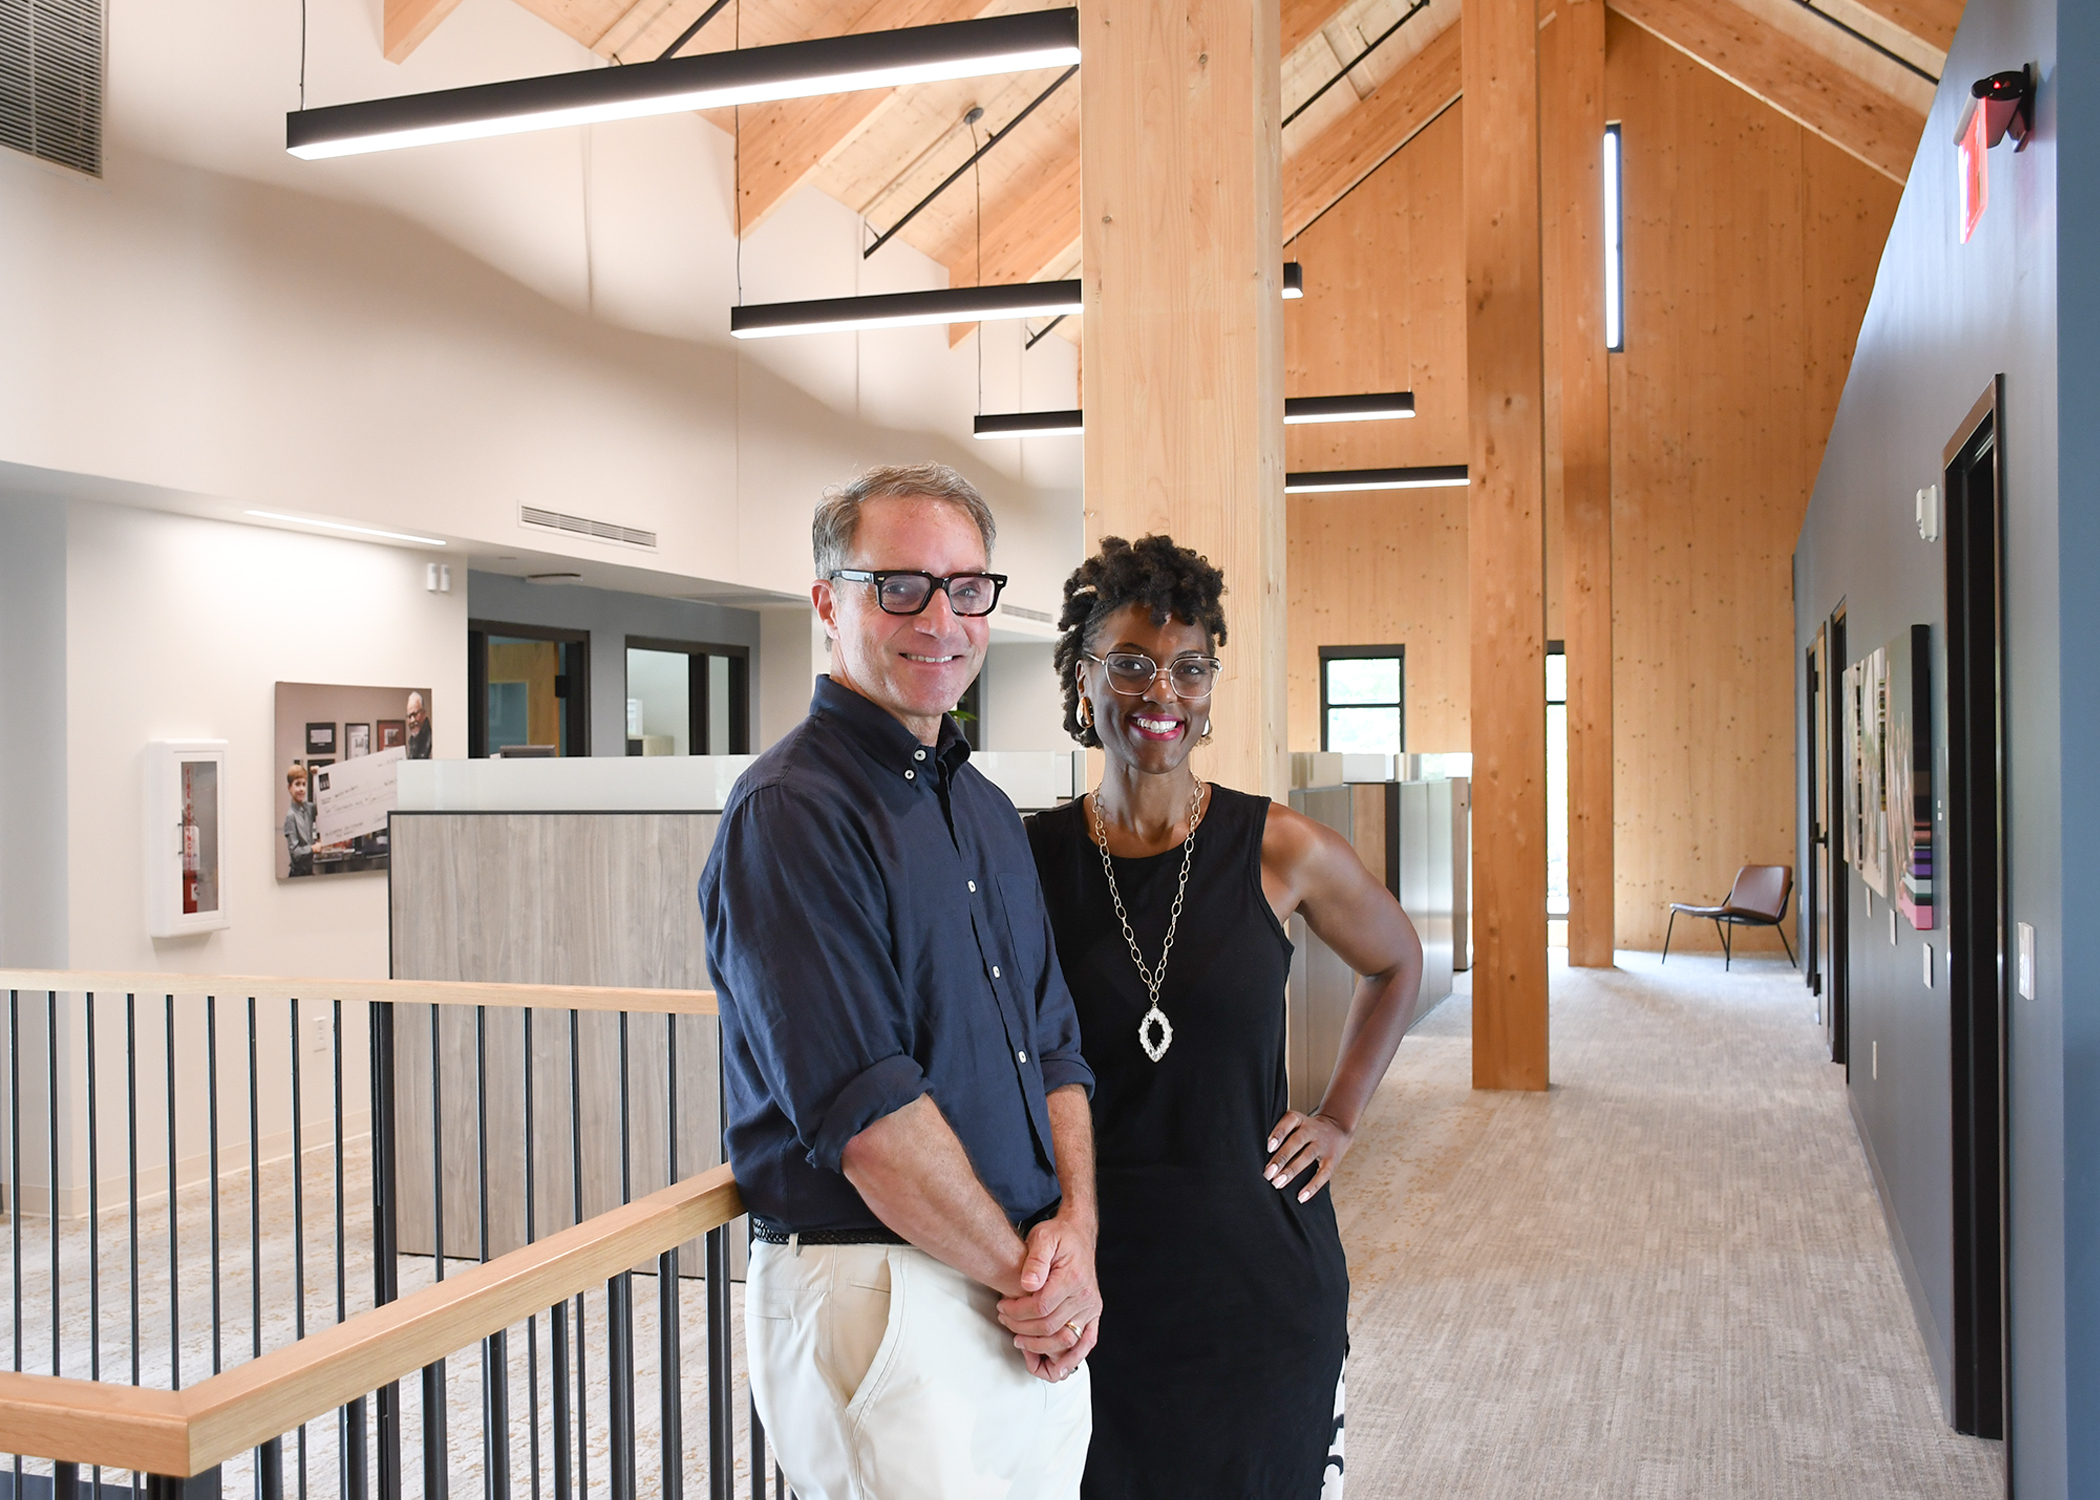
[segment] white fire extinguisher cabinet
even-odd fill
[[[145,798],[145,849],[148,929],[152,937],[174,937],[229,927],[224,878],[227,742],[222,740],[154,741],[147,746]]]

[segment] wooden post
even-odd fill
[[[1610,408],[1603,316],[1604,241],[1602,163],[1606,29],[1604,0],[1558,0],[1542,38],[1541,98],[1548,221],[1549,310],[1556,319],[1557,431],[1548,446],[1561,503],[1558,593],[1568,672],[1569,962],[1576,966],[1609,967],[1613,964],[1615,910]]]
[[[1537,0],[1463,0],[1463,71],[1468,380],[1470,431],[1469,562],[1472,643],[1471,738],[1473,753],[1474,1087],[1544,1090],[1548,1083],[1548,1019],[1545,891],[1543,333]]]
[[[1280,17],[1276,0],[1187,0],[1170,6],[1134,0],[1082,0],[1083,379],[1086,542],[1164,532],[1207,555],[1228,577],[1226,667],[1213,704],[1213,744],[1198,755],[1199,773],[1250,792],[1281,797],[1287,791],[1280,210]]]

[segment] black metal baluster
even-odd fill
[[[59,1121],[57,1039],[57,994],[56,990],[47,992],[47,1132],[50,1275],[51,1373],[55,1377],[62,1373],[61,1346],[61,1270],[59,1180]],[[54,1500],[76,1500],[71,1492]],[[16,1281],[16,1297],[20,1299],[20,1281]]]
[[[449,1493],[449,1470],[446,1434],[447,1423],[445,1361],[441,1358],[422,1370],[423,1427],[422,1436],[424,1483],[423,1500],[446,1500]],[[443,1282],[445,1271],[445,1250],[442,1129],[442,1053],[440,1037],[440,1006],[428,1006],[430,1034],[430,1082],[433,1191],[433,1262],[435,1283]]]
[[[12,1351],[14,1372],[22,1372],[22,1242],[21,1238],[22,1198],[20,1079],[19,991],[9,989],[9,1054],[10,1166],[8,1192],[14,1295],[12,1299]],[[23,1475],[21,1455],[12,1455],[13,1497],[23,1496]]]
[[[368,1005],[369,1084],[371,1093],[374,1307],[391,1303],[398,1297],[398,1208],[395,1027],[395,1009],[392,1002],[373,1002]],[[402,1500],[401,1399],[399,1382],[392,1382],[377,1391],[376,1422],[378,1500]]]
[[[216,998],[208,995],[206,1000],[207,1080],[210,1272],[212,1320],[212,1369],[215,1376],[223,1370],[221,1246],[221,1209],[218,1057],[216,1043]]]
[[[509,1457],[507,1330],[499,1330],[482,1341],[484,1492],[485,1500],[508,1500],[510,1489]],[[475,1007],[477,1087],[477,1123],[479,1260],[486,1265],[491,1255],[486,1006]]]
[[[139,1263],[139,1237],[136,1015],[135,993],[127,992],[125,1017],[126,1033],[127,1161],[130,1324],[130,1384],[136,1388],[141,1382]],[[133,1486],[136,1493],[144,1477],[134,1470]]]
[[[589,1500],[586,1329],[586,1305],[584,1293],[580,1291],[575,1295],[575,1389],[577,1500]],[[570,1116],[571,1132],[573,1223],[583,1223],[583,1190],[580,1097],[580,1021],[578,1012],[572,1008],[569,1014],[570,1042]]]
[[[536,1182],[535,1159],[537,1138],[535,1117],[533,1011],[529,1007],[522,1010],[523,1091],[522,1102],[524,1151],[523,1176],[526,1244],[536,1241]],[[540,1500],[539,1372],[538,1359],[537,1313],[527,1320],[527,1361],[529,1422],[530,1500]]]
[[[85,996],[86,1048],[86,1098],[87,1102],[90,1293],[90,1324],[89,1333],[90,1379],[99,1382],[101,1376],[99,1341],[100,1315],[99,1254],[99,1130],[95,995],[89,991]],[[91,1500],[101,1500],[101,1465],[92,1469]]]
[[[305,1337],[306,1287],[304,1264],[304,1218],[303,1089],[303,1048],[299,998],[288,997],[289,1010],[291,1111],[294,1223],[294,1294],[295,1343]],[[298,1495],[306,1500],[308,1487],[308,1425],[302,1422],[297,1431]]]
[[[664,1500],[682,1500],[684,1492],[678,1248],[674,1246],[660,1255],[658,1264],[660,1400]],[[680,1181],[678,1153],[678,1063],[675,1014],[666,1014],[667,1116],[666,1148],[667,1184]]]
[[[260,1142],[258,1028],[256,996],[249,995],[246,1003],[248,1079],[249,1179],[248,1197],[250,1238],[251,1314],[251,1358],[259,1358],[262,1352],[262,1290],[260,1212]],[[255,1449],[255,1486],[263,1500],[280,1500],[282,1489],[281,1444],[273,1437]]]
[[[179,1290],[180,1268],[174,995],[165,996],[164,1012],[167,1137],[167,1208],[169,1219],[169,1302],[171,1389],[181,1390],[181,1332]]]
[[[753,1400],[749,1405],[751,1500],[766,1500],[766,1489],[765,1439],[763,1428]]]
[[[347,1288],[345,1186],[345,1102],[343,1086],[342,1001],[331,1000],[332,1094],[333,1108],[333,1194],[337,1324],[347,1320]],[[338,1411],[338,1485],[343,1500],[365,1500],[367,1462],[364,1399],[359,1396]]]
[[[636,1459],[633,1372],[632,1273],[624,1271],[607,1282],[609,1417],[611,1426],[610,1459],[612,1500],[634,1500]],[[623,1206],[631,1201],[631,1121],[629,1015],[623,1010],[618,1017],[618,1088],[621,1200]]]
[[[707,1406],[709,1435],[710,1500],[731,1500],[733,1493],[733,1367],[730,1324],[731,1312],[729,1233],[727,1226],[718,1226],[707,1232],[703,1242],[708,1368]],[[724,1162],[728,1159],[726,1140],[720,1134],[726,1109],[726,1083],[718,1023],[717,1046],[718,1149]]]

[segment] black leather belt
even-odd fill
[[[793,1240],[801,1244],[815,1246],[902,1245],[909,1243],[900,1235],[883,1226],[809,1231],[797,1233],[774,1221],[753,1214],[752,1219],[752,1236],[755,1241],[775,1245],[787,1245]],[[1038,1224],[1054,1216],[1061,1203],[1053,1203],[1029,1217],[1015,1228],[1023,1238]]]

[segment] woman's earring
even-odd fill
[[[1079,723],[1082,729],[1090,729],[1093,724],[1093,713],[1090,699],[1082,695],[1079,701]]]
[[[1210,719],[1206,718],[1205,726],[1199,738],[1199,744],[1207,744],[1211,742],[1212,736],[1212,724]]]

